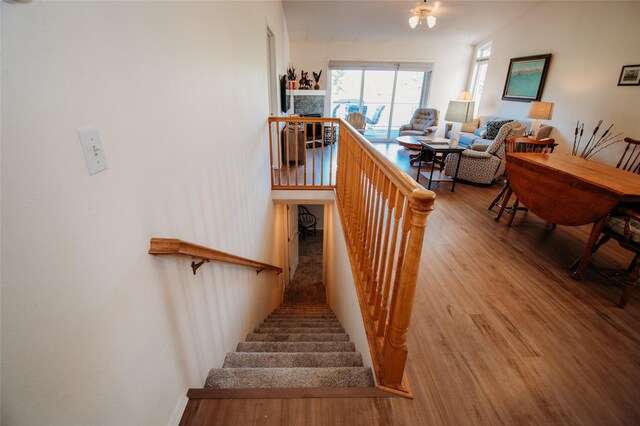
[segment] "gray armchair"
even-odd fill
[[[490,141],[491,145],[481,144],[475,144],[463,151],[461,155],[460,163],[457,178],[461,180],[482,184],[492,184],[496,178],[504,173],[505,167],[505,144],[506,140],[522,135],[525,129],[519,122],[516,121],[505,124],[501,127],[494,141]],[[456,175],[456,171],[459,153],[453,153],[447,156],[444,171],[445,175],[452,177]]]
[[[399,136],[424,136],[434,132],[437,130],[439,115],[439,111],[432,108],[418,108],[414,113],[410,121],[410,123],[400,126],[399,131]]]

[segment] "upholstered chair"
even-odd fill
[[[504,173],[505,165],[505,144],[506,140],[523,135],[524,129],[519,122],[515,121],[504,124],[500,129],[496,137],[490,145],[480,144],[475,144],[464,150],[460,162],[460,169],[457,176],[458,179],[481,184],[489,184],[493,183],[495,179]],[[444,172],[447,176],[455,176],[456,169],[459,154],[453,153],[447,157]]]
[[[399,129],[399,136],[424,136],[434,132],[437,130],[439,115],[439,111],[432,108],[419,108],[414,112],[413,116],[408,124],[401,125]]]

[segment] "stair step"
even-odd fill
[[[261,367],[266,368],[270,367],[274,368],[295,367],[359,367],[363,366],[362,357],[360,353],[352,352],[333,352],[317,353],[313,352],[291,353],[278,353],[268,352],[264,353],[256,352],[231,352],[226,355],[223,368],[254,368]]]
[[[320,328],[325,327],[334,328],[341,327],[341,323],[337,321],[331,321],[313,322],[302,321],[298,322],[264,322],[259,325],[259,327],[268,328],[301,328],[305,327],[312,328]]]
[[[251,333],[247,335],[246,342],[253,342],[260,341],[265,342],[317,342],[340,341],[349,341],[349,335],[344,333]]]
[[[292,319],[265,319],[261,324],[300,324],[304,323],[313,324],[341,324],[337,319],[310,319],[306,318],[302,319],[290,318]]]
[[[268,314],[268,318],[336,318],[336,315],[332,313],[299,313],[293,314],[273,313],[269,315]]]
[[[275,322],[280,321],[280,322],[303,321],[340,321],[335,317],[331,317],[327,316],[323,317],[301,316],[289,316],[271,317],[271,316],[264,319],[264,322]]]
[[[310,368],[305,367],[301,368],[235,368],[211,369],[205,383],[205,388],[240,388],[305,387],[370,387],[374,386],[373,376],[370,368],[360,367],[330,367]]]
[[[355,345],[351,342],[240,342],[236,348],[236,352],[355,352]]]
[[[271,312],[273,314],[333,314],[332,310],[328,308],[299,308],[297,309],[277,309]]]
[[[284,327],[267,327],[263,328],[259,327],[255,329],[254,328],[253,333],[258,333],[263,334],[268,333],[277,334],[290,333],[295,334],[328,333],[343,333],[345,332],[344,328],[340,327]]]

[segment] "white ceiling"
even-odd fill
[[[419,1],[395,0],[349,0],[343,1],[321,0],[284,0],[284,8],[290,39],[299,40],[393,42],[412,41],[427,39],[434,42],[445,40],[449,43],[476,44],[486,38],[494,32],[506,26],[540,2],[527,0],[517,1],[450,1],[430,2],[438,7],[433,14],[437,19],[437,25],[429,30],[425,23],[412,30],[408,24],[411,9],[417,5]]]

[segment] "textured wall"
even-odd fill
[[[214,263],[202,267],[194,278],[185,259],[153,257],[146,254],[150,236],[180,238],[263,261],[280,263],[274,232],[275,214],[270,196],[268,139],[266,121],[268,113],[266,24],[276,34],[278,74],[284,73],[288,59],[288,43],[281,2],[256,2],[251,4],[230,2],[40,2],[2,5],[2,425],[85,425],[166,424],[179,418],[187,388],[201,386],[210,367],[219,367],[225,355],[280,301],[281,284],[274,274]],[[100,130],[109,169],[89,177],[75,130],[92,125]]]
[[[510,58],[552,53],[552,57],[542,96],[543,101],[554,102],[553,119],[545,122],[555,128],[551,135],[560,145],[555,152],[570,152],[574,137],[576,121],[585,122],[585,135],[591,133],[600,118],[607,124],[616,123],[614,128],[635,139],[640,138],[640,121],[638,117],[638,106],[640,102],[640,86],[618,87],[617,82],[623,65],[638,64],[640,59],[638,44],[640,37],[640,27],[637,23],[640,12],[640,2],[593,2],[555,1],[542,2],[528,13],[490,38],[493,42],[492,52],[479,113],[525,118],[528,112],[529,103],[506,101],[501,99]],[[620,144],[593,157],[597,161],[615,165],[624,148]]]

